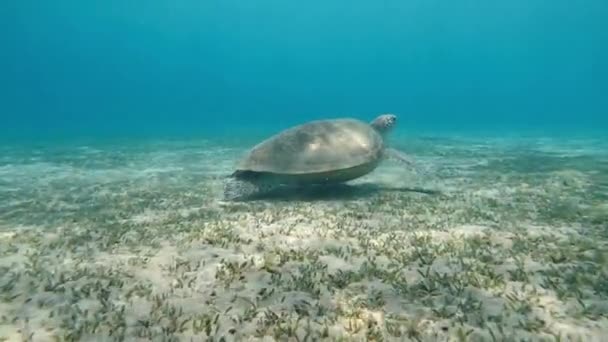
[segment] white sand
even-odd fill
[[[158,145],[149,152],[116,151],[99,148],[80,149],[82,154],[95,157],[95,167],[46,160],[0,166],[2,176],[0,210],[0,337],[10,341],[21,341],[32,332],[34,342],[53,339],[109,340],[118,335],[134,341],[173,337],[185,340],[206,341],[206,324],[211,336],[240,340],[270,340],[288,338],[367,340],[373,339],[438,341],[466,334],[473,340],[524,338],[549,340],[553,336],[599,342],[608,332],[607,243],[596,218],[607,217],[607,208],[592,196],[597,175],[568,167],[541,174],[499,171],[491,167],[496,160],[518,160],[514,151],[496,142],[461,145],[437,145],[433,151],[452,150],[455,156],[438,158],[430,153],[415,158],[432,172],[423,179],[388,161],[372,174],[335,193],[243,203],[220,203],[221,180],[242,150],[218,148],[202,153],[198,145]],[[410,190],[430,188],[444,192],[435,196]],[[489,149],[497,150],[495,157],[478,154]]]

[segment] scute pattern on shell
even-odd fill
[[[239,170],[293,175],[341,170],[377,162],[384,147],[382,136],[367,123],[353,119],[334,119],[313,121],[287,129],[267,139],[254,147],[238,166]]]

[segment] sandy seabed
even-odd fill
[[[388,160],[373,173],[345,186],[299,192],[286,192],[255,201],[238,203],[221,203],[222,180],[247,147],[225,147],[203,140],[139,142],[41,147],[9,146],[0,147],[0,341],[231,341],[246,340],[317,341],[605,341],[608,332],[608,142],[576,139],[422,137],[399,140],[399,147],[417,159],[417,172]]]

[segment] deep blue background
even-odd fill
[[[348,115],[370,120],[376,113],[388,111],[400,114],[404,127],[432,127],[446,129],[519,128],[608,127],[608,0],[506,0],[401,0],[397,1],[327,0],[290,1],[286,0],[155,0],[145,1],[113,0],[93,1],[5,0],[0,9],[1,66],[0,93],[0,134],[34,138],[43,134],[168,134],[184,132],[207,134],[226,132],[226,128],[251,124],[281,126],[316,118]]]

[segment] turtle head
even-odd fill
[[[395,127],[397,120],[396,115],[392,114],[382,114],[373,120],[370,125],[380,133],[384,135],[388,133]]]

